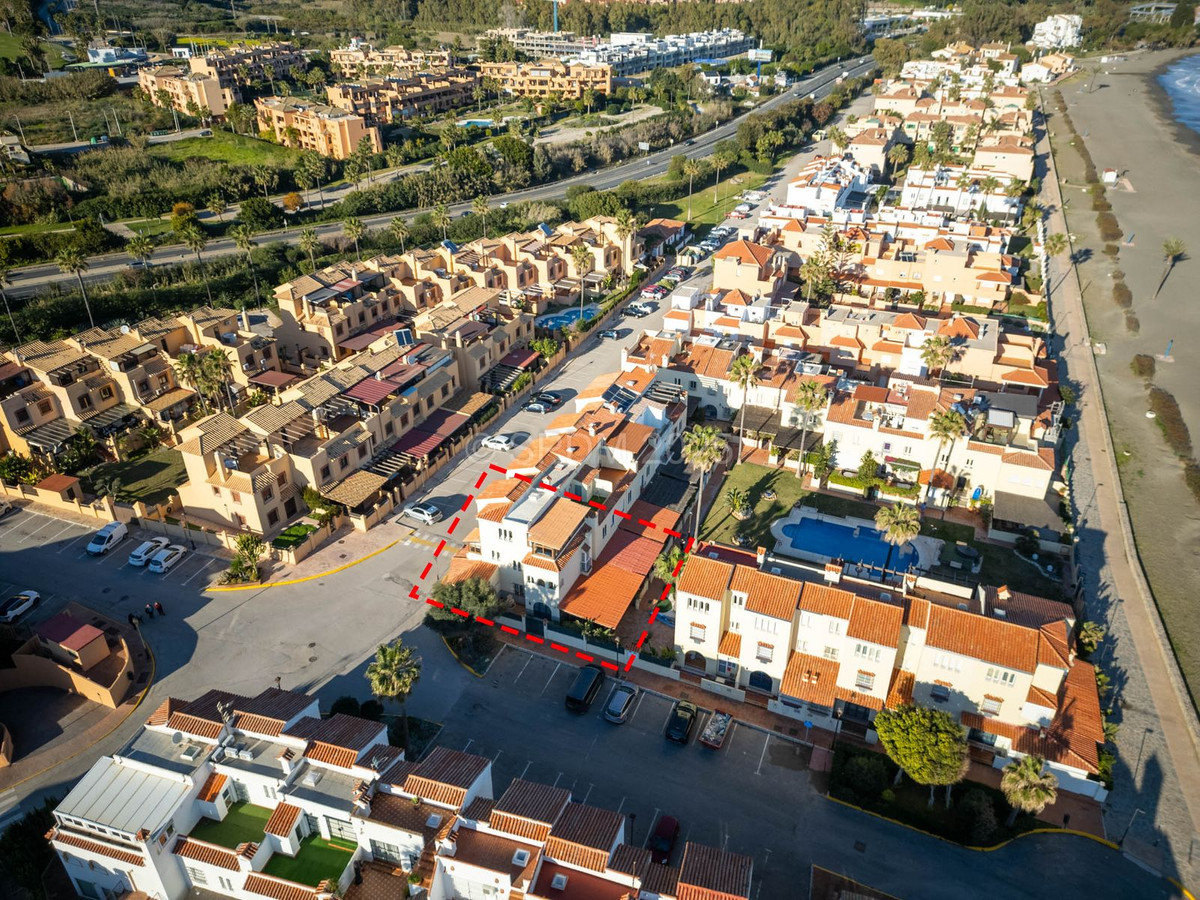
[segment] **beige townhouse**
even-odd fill
[[[431,73],[417,73],[404,77],[393,77],[340,83],[326,87],[327,99],[330,105],[361,117],[370,125],[399,123],[412,117],[432,115],[473,103],[475,90],[479,84],[478,74],[468,69],[452,69]]]
[[[307,150],[339,160],[348,158],[364,139],[375,154],[383,151],[382,142],[378,128],[367,124],[363,116],[334,107],[297,99],[273,96],[255,99],[259,131],[272,135],[274,140],[287,146]]]
[[[216,77],[194,72],[185,72],[176,66],[164,65],[156,67],[143,67],[138,70],[138,85],[152,104],[163,107],[172,107],[183,114],[192,115],[197,109],[203,117],[222,117],[237,99],[232,88],[222,86]]]
[[[479,65],[482,77],[492,79],[503,93],[519,97],[546,98],[556,96],[564,100],[580,100],[588,90],[605,97],[613,92],[612,66],[606,64],[589,65],[578,61],[564,62],[556,59],[547,59],[537,62],[484,62]]]
[[[453,61],[451,52],[447,49],[424,50],[393,45],[380,48],[357,39],[352,39],[349,46],[330,50],[330,62],[342,78],[357,79],[379,76],[399,75],[407,77],[418,72],[434,72],[451,68]]]

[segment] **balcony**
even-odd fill
[[[350,862],[357,847],[353,843],[338,839],[329,840],[313,835],[302,840],[297,854],[293,857],[278,853],[271,855],[263,870],[264,874],[315,888],[323,881],[327,880],[336,884]]]

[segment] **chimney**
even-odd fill
[[[595,437],[597,429],[596,421],[589,421],[587,428],[589,436]]]
[[[293,765],[292,761],[294,757],[294,751],[286,748],[278,754],[277,758],[285,775],[290,775],[293,769]]]
[[[824,565],[824,577],[826,582],[830,584],[839,584],[842,573],[843,562],[839,560],[832,560]]]
[[[759,546],[756,550],[756,556],[757,564],[761,570],[761,568],[765,562],[767,551],[765,547]]]
[[[1011,595],[1007,585],[1001,585],[997,591],[997,596],[999,600],[1006,601],[1010,599]]]

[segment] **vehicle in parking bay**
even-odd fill
[[[0,500],[0,517],[2,517],[13,511],[15,508],[8,500]]]
[[[40,603],[40,594],[32,590],[26,590],[13,595],[0,605],[0,622],[10,624],[15,622],[26,613],[30,611]]]
[[[677,702],[668,720],[665,731],[665,738],[676,743],[687,744],[699,710],[695,704],[682,700]]]
[[[650,851],[652,862],[661,865],[667,865],[681,829],[678,820],[671,816],[663,814],[659,819],[647,840],[646,848]]]
[[[159,574],[166,574],[172,568],[179,563],[187,552],[186,548],[180,545],[170,545],[156,553],[150,560],[147,567],[149,571]]]
[[[565,706],[568,711],[577,714],[586,713],[605,682],[606,676],[602,668],[595,664],[588,664],[581,668],[565,698]]]
[[[615,686],[607,701],[604,711],[604,717],[607,721],[617,724],[624,724],[631,713],[638,694],[637,688],[627,683],[620,683]]]
[[[601,339],[611,340],[615,340],[619,339],[619,332],[614,329],[607,329],[599,332]]]
[[[540,391],[534,395],[535,400],[548,404],[551,409],[557,408],[564,402],[564,398],[558,393],[551,391]]]
[[[86,547],[86,552],[91,555],[104,555],[128,535],[127,526],[123,523],[113,521],[102,527],[93,537]]]
[[[533,413],[547,413],[553,408],[548,404],[538,400],[530,400],[521,407],[525,411]]]
[[[135,567],[144,567],[155,554],[169,546],[169,539],[159,536],[150,539],[142,543],[128,556],[128,564]]]
[[[510,450],[514,448],[516,444],[515,440],[509,435],[490,435],[482,440],[482,446],[489,449],[504,451]]]
[[[413,503],[406,506],[402,512],[402,517],[413,519],[427,525],[434,525],[443,518],[443,514],[439,508],[430,503]]]

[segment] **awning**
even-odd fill
[[[421,422],[414,426],[414,430],[419,430],[423,432],[445,436],[449,436],[469,422],[469,417],[460,413],[451,412],[444,409],[438,409]]]
[[[528,349],[514,349],[501,359],[497,365],[502,365],[514,368],[524,369],[533,363],[538,357],[538,353]]]
[[[297,379],[299,376],[281,371],[267,370],[248,378],[251,383],[278,389],[284,387]]]
[[[914,471],[920,471],[921,467],[919,463],[907,459],[891,457],[885,457],[885,463],[895,469],[909,470]]]
[[[433,434],[415,429],[405,434],[392,446],[391,450],[413,459],[425,459],[449,437],[445,435]]]
[[[361,469],[348,476],[321,489],[320,493],[328,499],[352,509],[375,496],[387,482],[387,478],[366,470]]]
[[[21,436],[32,447],[50,453],[57,453],[61,447],[75,436],[76,430],[82,424],[77,421],[63,418],[59,418],[35,427]]]
[[[398,392],[397,386],[389,380],[374,378],[366,378],[356,384],[345,392],[344,396],[372,405],[378,405],[388,397]]]
[[[132,421],[137,421],[141,419],[140,411],[134,407],[123,403],[119,403],[114,406],[100,412],[86,420],[87,427],[102,434],[106,434],[124,427]]]

